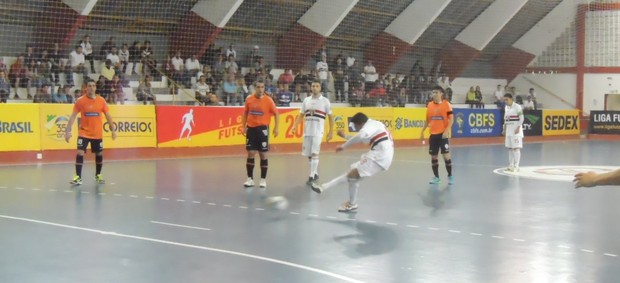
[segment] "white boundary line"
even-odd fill
[[[189,226],[177,224],[163,222],[155,221],[150,221],[150,223],[157,224],[172,226],[186,228],[200,230],[211,231],[211,229],[207,228],[193,226]]]
[[[71,229],[84,231],[106,235],[145,241],[163,244],[183,247],[209,251],[231,255],[244,257],[278,264],[308,271],[339,279],[346,282],[363,283],[363,281],[358,280],[334,273],[327,271],[307,266],[281,260],[244,253],[227,250],[219,249],[203,246],[194,245],[151,238],[138,236],[105,231],[87,228],[44,221],[33,219],[10,216],[4,215],[0,215],[1,218],[34,223]]]

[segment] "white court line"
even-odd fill
[[[589,253],[593,253],[594,251],[586,249],[581,249],[581,251]]]
[[[238,206],[239,209],[248,209],[248,207],[244,206]]]
[[[195,249],[204,250],[220,253],[244,257],[273,263],[283,265],[308,271],[320,274],[348,282],[359,283],[363,283],[363,281],[358,280],[334,273],[327,271],[307,266],[281,260],[244,253],[227,250],[195,245],[181,243],[151,238],[105,231],[74,226],[32,219],[9,216],[4,215],[0,215],[0,218],[2,218],[23,221],[59,227],[96,233],[104,235],[120,237],[152,242]]]
[[[616,254],[604,253],[605,256],[616,257],[618,256]]]
[[[17,187],[14,189],[19,190],[23,190],[26,188],[21,187]]]
[[[168,198],[159,198],[162,200],[166,200],[166,201],[170,199]]]
[[[185,202],[185,200],[181,199],[176,199],[177,202]]]
[[[0,189],[8,189],[8,187],[4,186],[0,186]]]
[[[150,223],[165,225],[179,227],[193,229],[200,230],[211,231],[211,229],[207,228],[192,226],[182,225],[178,224],[170,223],[155,221],[150,221]]]
[[[128,197],[133,198],[138,198],[138,196],[136,195],[131,195]]]
[[[397,226],[399,225],[396,223],[390,222],[386,222],[386,225]]]
[[[521,242],[525,242],[527,240],[517,238],[513,238],[513,241]]]
[[[154,199],[154,197],[152,196],[145,196],[146,199]]]
[[[113,196],[121,197],[124,195],[116,193],[112,195],[115,195]]]
[[[196,204],[200,204],[202,202],[198,201],[192,201],[192,203]]]
[[[471,235],[476,236],[481,236],[484,234],[471,232],[472,233],[468,233]]]
[[[37,188],[33,188],[32,191],[38,191],[41,189]]]
[[[457,230],[447,230],[451,233],[461,233],[461,231]]]
[[[503,236],[499,236],[493,235],[490,237],[498,239],[504,239],[504,237]]]
[[[297,212],[288,212],[292,215],[298,215],[301,213]]]
[[[407,227],[414,228],[419,228],[419,226],[415,225],[407,225]]]

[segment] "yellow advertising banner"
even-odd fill
[[[117,140],[112,140],[109,125],[104,116],[104,148],[124,148],[147,147],[156,147],[156,139],[155,106],[127,105],[110,105],[110,113],[114,122],[117,126]],[[41,104],[40,110],[41,136],[41,146],[43,150],[58,149],[75,149],[77,140],[78,126],[80,118],[79,113],[72,130],[73,134],[71,140],[67,143],[64,138],[67,123],[73,110],[73,105],[69,104]]]
[[[424,125],[426,118],[426,108],[393,108],[394,124],[394,128],[392,132],[393,137],[395,140],[418,139],[420,138],[421,131]],[[428,136],[428,130],[427,133]]]
[[[39,117],[41,128],[41,133],[40,137],[41,143],[41,148],[44,150],[59,149],[75,149],[77,140],[77,121],[73,126],[72,133],[74,133],[71,139],[68,143],[65,140],[65,131],[73,108],[73,104],[40,104],[40,113]]]
[[[110,113],[116,126],[117,132],[117,139],[112,141],[110,127],[106,120],[104,122],[104,143],[106,148],[126,148],[149,147],[157,147],[157,133],[155,107],[154,105],[109,105]]]
[[[39,104],[0,104],[0,151],[35,151],[41,149],[40,136],[40,124],[38,119],[39,115]]]
[[[579,110],[543,110],[543,136],[566,135],[576,135],[580,134],[580,129]]]

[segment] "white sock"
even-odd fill
[[[326,190],[339,184],[343,183],[347,181],[347,175],[346,173],[342,175],[337,177],[326,183],[325,183],[322,185],[325,190]]]
[[[317,174],[318,174],[318,170],[319,160],[318,156],[314,156],[310,158],[310,177],[314,177],[316,173]]]
[[[348,179],[348,184],[349,184],[348,188],[349,192],[349,203],[352,204],[356,204],[359,185],[359,179]]]
[[[509,149],[509,166],[512,167],[514,163],[514,153],[513,149]]]
[[[517,149],[514,149],[514,154],[513,152],[514,158],[514,163],[513,163],[515,168],[520,166],[519,165],[520,161],[521,153],[519,148],[515,148]]]

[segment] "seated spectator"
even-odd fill
[[[242,100],[240,96],[237,92],[237,86],[234,74],[229,74],[226,80],[223,84],[223,99],[221,100],[225,101],[226,105],[240,105],[242,104]]]
[[[49,84],[45,84],[38,88],[33,100],[34,103],[52,103],[52,92],[51,88]]]
[[[229,74],[235,74],[237,73],[239,69],[238,65],[235,60],[236,60],[236,57],[232,55],[230,55],[229,54],[228,59],[225,63],[224,68],[225,68],[225,72]]]
[[[524,110],[535,110],[536,108],[535,104],[532,98],[533,97],[529,95],[528,94],[527,99],[524,103],[523,101],[523,106],[522,104]]]
[[[210,92],[210,88],[206,81],[206,78],[203,74],[199,79],[194,85],[193,87],[195,95],[195,98],[199,103],[204,104],[207,102],[208,98],[208,96],[207,96]]]
[[[0,71],[8,72],[8,68],[6,64],[4,62],[4,58],[0,56]]]
[[[249,89],[243,77],[241,77],[237,79],[237,92],[241,99],[244,101],[245,99],[249,94]]]
[[[19,99],[19,96],[17,94],[17,89],[21,87],[27,87],[29,83],[28,84],[28,79],[26,75],[27,71],[24,61],[24,55],[19,55],[16,61],[11,65],[10,70],[8,76],[9,76],[9,80],[15,91],[14,99]]]
[[[108,81],[103,75],[100,75],[98,80],[96,82],[96,90],[97,94],[107,100],[109,96],[109,92]]]
[[[349,103],[350,103],[352,107],[361,106],[362,106],[363,102],[364,101],[366,96],[364,92],[364,84],[363,82],[358,85],[352,88],[351,89],[349,97]]]
[[[466,95],[466,99],[465,102],[466,104],[470,104],[470,108],[471,108],[477,107],[478,102],[476,98],[476,94],[475,90],[473,86],[472,85]]]
[[[366,102],[365,101],[365,106],[372,106],[370,107],[378,106],[380,107],[385,106],[384,103],[387,99],[387,94],[386,90],[383,86],[383,85],[380,81],[376,81],[374,84],[375,86],[376,87],[372,88],[368,94],[368,98]]]
[[[278,79],[278,84],[285,88],[286,90],[290,90],[289,87],[293,82],[294,81],[294,77],[292,71],[292,69],[285,69],[285,70],[280,76]]]
[[[82,52],[82,46],[78,45],[74,48],[76,49],[70,53],[70,65],[72,69],[72,73],[73,72],[81,73],[86,77],[88,73],[88,70],[85,65],[85,57],[83,53]]]
[[[111,52],[108,53],[106,57],[106,61],[109,60],[111,61],[111,65],[117,73],[120,73],[122,68],[120,56],[118,55],[118,51],[116,47],[112,47]]]
[[[276,95],[275,94],[275,99],[277,106],[284,107],[290,107],[290,103],[292,102],[294,94],[289,90],[286,84],[280,84],[280,88]]]
[[[272,96],[272,99],[274,96],[272,95],[274,95],[278,92],[278,88],[274,85],[272,80],[269,78],[267,78],[263,81],[265,81],[265,93],[268,95]]]
[[[156,96],[153,94],[152,89],[151,83],[152,79],[152,76],[148,75],[146,75],[144,79],[140,84],[137,91],[137,95],[136,96],[138,101],[143,101],[144,106],[145,105],[149,102],[147,101],[152,101],[155,105],[156,103]]]
[[[110,84],[110,93],[108,101],[111,104],[119,104],[124,105],[125,100],[124,96],[123,85],[119,75],[114,75],[114,76],[111,83]]]
[[[0,103],[6,103],[8,98],[10,94],[10,83],[7,76],[6,71],[0,69]]]
[[[71,86],[69,85],[60,86],[58,92],[53,94],[52,97],[52,103],[73,103],[73,98],[70,93]]]
[[[483,97],[480,88],[480,86],[476,86],[475,92],[476,94],[476,99],[478,103],[477,105],[479,109],[480,108],[484,109],[485,107],[483,100]]]
[[[121,68],[122,73],[126,73],[126,69],[128,64],[130,60],[130,55],[128,47],[129,46],[125,43],[122,47],[120,51],[119,50],[118,55],[120,62]]]
[[[151,47],[151,42],[147,40],[146,40],[141,48],[141,56],[143,67],[142,73],[145,75],[149,74],[152,76],[157,74],[157,72],[156,68],[157,62],[154,58],[153,55],[153,51]]]
[[[191,78],[197,75],[201,70],[201,68],[199,60],[198,60],[196,55],[195,54],[185,60],[185,73],[186,75],[181,79],[188,88],[191,84]]]
[[[220,101],[219,100],[217,96],[212,92],[209,92],[207,95],[207,99],[204,105],[207,106],[224,106],[224,103]]]
[[[128,50],[129,52],[129,62],[133,64],[131,73],[133,74],[137,74],[136,70],[136,66],[139,61],[140,61],[141,57],[141,51],[140,53],[141,48],[140,41],[134,41],[131,47],[130,46]]]

